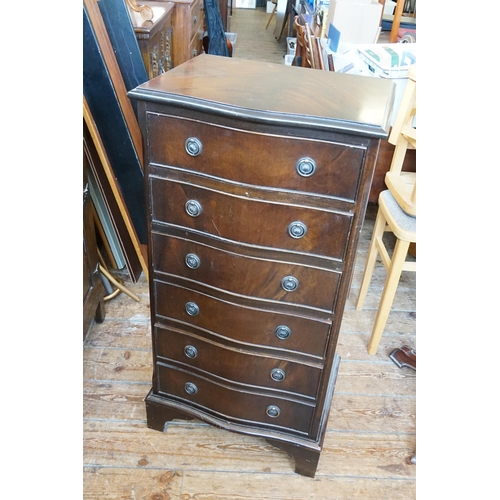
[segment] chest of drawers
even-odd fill
[[[294,456],[297,473],[314,477],[321,451],[340,360],[336,346],[380,140],[387,135],[394,91],[391,81],[212,56],[204,54],[129,92],[129,96],[137,101],[145,147],[153,356],[154,369],[152,388],[146,399],[148,427],[162,431],[167,420],[196,418],[228,430],[260,436]]]

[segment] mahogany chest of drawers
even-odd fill
[[[152,388],[146,399],[148,427],[162,431],[167,420],[196,418],[227,430],[260,436],[294,456],[297,473],[314,477],[321,451],[340,360],[335,349],[354,264],[355,252],[364,216],[380,139],[387,136],[393,101],[393,84],[388,80],[332,73],[203,54],[129,92],[130,97],[137,100],[140,124],[145,143],[146,187],[147,191],[151,311],[154,370]]]

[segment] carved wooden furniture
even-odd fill
[[[146,399],[148,427],[162,431],[167,420],[196,418],[228,430],[260,436],[294,456],[298,473],[314,477],[321,451],[339,363],[336,346],[380,138],[388,134],[394,87],[388,80],[317,71],[203,54],[128,93],[138,104],[139,120],[145,141],[146,184],[149,212],[150,287],[154,369],[152,389]]]
[[[172,43],[173,55],[173,63],[174,67],[178,66],[203,52],[203,40],[205,21],[203,0],[172,0],[175,5],[172,19],[173,29],[173,39]],[[162,0],[158,2],[144,1],[144,4],[150,5],[166,3]]]
[[[167,71],[173,67],[173,51],[172,47],[173,35],[173,13],[175,8],[175,4],[171,2],[149,2],[147,6],[149,7],[154,15],[152,20],[144,20],[139,12],[129,9],[131,19],[144,63],[149,79],[153,78]]]

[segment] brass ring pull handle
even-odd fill
[[[200,259],[197,255],[192,253],[188,253],[185,258],[185,262],[187,266],[191,269],[195,269],[199,268],[201,264],[201,260]]]
[[[185,305],[185,309],[188,315],[193,316],[195,316],[199,314],[200,310],[199,306],[195,303],[193,302],[187,302]]]
[[[314,160],[308,157],[304,157],[299,160],[296,165],[296,169],[299,174],[303,177],[309,177],[313,175],[316,169],[316,164]]]
[[[306,233],[307,231],[307,227],[303,222],[299,221],[296,221],[291,223],[288,227],[288,232],[289,236],[295,239],[299,239],[303,237]]]
[[[281,285],[284,291],[290,292],[293,291],[297,289],[299,285],[299,283],[298,279],[292,276],[285,276],[281,281]]]
[[[270,376],[274,381],[279,382],[283,381],[285,379],[286,375],[285,371],[281,369],[277,368],[271,369]]]
[[[289,338],[291,334],[291,330],[288,326],[284,325],[280,325],[276,327],[274,331],[277,338],[281,340],[285,340]]]
[[[184,351],[185,355],[189,358],[192,359],[196,358],[198,356],[198,352],[196,348],[195,347],[191,345],[187,345],[186,347],[185,345]]]
[[[185,205],[185,209],[188,214],[192,217],[198,217],[202,212],[202,207],[200,203],[198,201],[194,200],[188,200]]]
[[[188,394],[193,395],[197,393],[198,392],[198,388],[197,387],[194,383],[188,382],[185,385],[185,390]]]
[[[266,412],[266,413],[269,417],[274,418],[278,417],[280,415],[281,411],[279,407],[275,405],[271,405],[267,407]]]
[[[202,152],[202,144],[200,140],[194,137],[189,137],[185,142],[185,149],[186,151],[189,155],[194,157],[199,156]],[[194,49],[193,53],[196,51]]]

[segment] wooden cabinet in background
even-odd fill
[[[322,448],[340,360],[336,348],[380,140],[387,137],[395,87],[390,80],[310,70],[203,54],[128,93],[137,102],[140,126],[146,143],[144,163],[148,210],[149,265],[153,353],[153,386],[146,400],[148,427],[163,431],[166,420],[197,418],[221,428],[263,437],[295,458],[295,472],[314,477]]]
[[[173,40],[172,44],[173,52],[173,66],[176,67],[198,55],[203,52],[203,38],[205,27],[204,5],[203,0],[172,0],[175,5],[172,18],[173,30]],[[144,1],[144,5],[160,5],[165,2],[161,1],[157,2],[148,1]]]
[[[129,8],[129,12],[134,30],[149,79],[153,78],[169,70],[173,67],[173,15],[175,8],[175,4],[171,2],[148,2],[148,6],[153,10],[154,16],[151,21],[144,20],[139,13]]]

